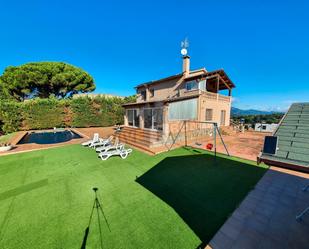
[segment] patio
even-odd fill
[[[303,211],[308,206],[309,200],[309,191],[303,191],[302,189],[309,184],[309,176],[308,174],[275,167],[270,168],[255,187],[248,195],[239,207],[235,211],[210,242],[207,248],[220,249],[226,248],[237,249],[246,248],[255,249],[283,249],[291,248],[304,249],[308,248],[309,242],[308,236],[309,232],[309,219],[308,215],[304,216],[302,221],[296,221],[295,217]]]

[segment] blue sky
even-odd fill
[[[292,101],[309,101],[309,26],[309,1],[178,1],[65,1],[36,1],[30,0],[26,1],[2,0],[1,4],[0,27],[0,73],[9,65],[18,65],[32,61],[64,61],[83,68],[94,77],[97,87],[96,92],[126,95],[134,94],[134,86],[139,83],[175,74],[181,71],[180,41],[188,36],[190,42],[189,53],[191,57],[191,69],[204,67],[208,70],[224,68],[237,87],[233,92],[234,106],[245,109],[252,108],[264,110],[285,110]]]

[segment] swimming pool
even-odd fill
[[[25,135],[17,144],[27,144],[31,143],[42,144],[53,144],[65,142],[75,139],[81,138],[83,137],[79,135],[73,131],[69,130],[64,130],[62,131],[54,131],[34,132],[30,132]]]

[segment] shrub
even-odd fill
[[[8,133],[18,131],[21,125],[21,119],[22,121],[21,114],[21,104],[13,101],[0,101],[0,118],[2,125],[1,129],[4,133]]]
[[[121,105],[129,101],[129,99],[97,97],[93,99],[86,97],[82,97],[71,99],[58,99],[54,97],[44,99],[39,98],[28,100],[23,102],[7,101],[0,102],[0,124],[4,133],[14,132],[19,130],[46,129],[56,127],[83,127],[106,126],[110,126],[119,123],[123,123],[124,110]]]
[[[30,101],[23,102],[23,117],[22,130],[37,129],[45,129],[55,127],[65,127],[65,113],[64,111],[65,101],[61,100],[57,100],[56,98],[50,98],[46,99],[34,99]]]

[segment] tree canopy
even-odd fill
[[[34,63],[29,63],[19,66],[10,66],[5,69],[3,75],[0,76],[0,92],[10,96],[17,100],[21,101],[25,99],[36,97],[45,98],[52,96],[59,98],[67,97],[77,93],[92,92],[95,88],[93,77],[83,70],[72,65],[61,62],[36,62]]]
[[[232,119],[236,122],[240,122],[241,119],[244,119],[244,122],[247,124],[251,124],[260,123],[264,122],[268,124],[275,123],[279,123],[282,118],[284,114],[282,113],[272,113],[274,114],[256,115],[241,115],[233,116]]]

